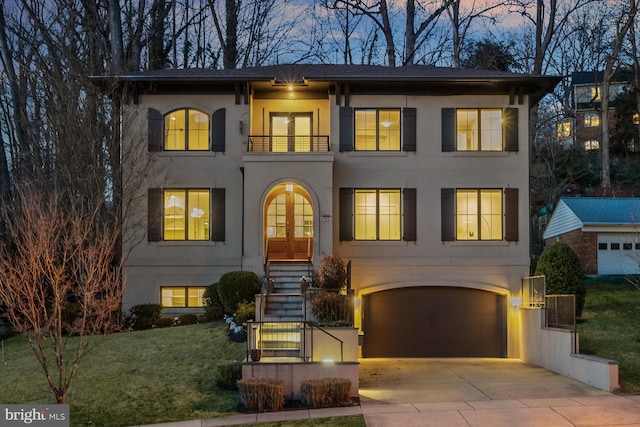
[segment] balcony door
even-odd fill
[[[264,220],[265,230],[265,248],[269,260],[305,260],[313,254],[313,206],[308,193],[301,186],[291,183],[283,183],[275,186],[268,195],[265,204],[265,216]]]
[[[270,119],[271,123],[270,129],[271,147],[271,152],[307,152],[311,151],[312,129],[312,113],[271,113]]]

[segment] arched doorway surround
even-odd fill
[[[265,200],[264,210],[263,229],[265,245],[265,252],[269,260],[306,260],[312,257],[313,251],[314,216],[312,199],[307,191],[300,185],[290,182],[276,184],[269,192]]]

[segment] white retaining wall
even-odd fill
[[[619,387],[618,378],[618,362],[611,360],[577,353],[579,347],[577,334],[569,330],[544,327],[544,309],[521,309],[522,329],[522,337],[520,353],[522,359],[527,362],[550,370],[593,386],[604,391],[612,392]]]

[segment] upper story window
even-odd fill
[[[209,150],[209,116],[205,113],[196,109],[184,108],[185,109],[176,110],[164,116],[164,150]]]
[[[460,109],[446,108],[442,110],[442,152],[497,152],[504,151],[513,152],[518,151],[518,109],[514,108],[499,109],[493,108],[464,108]]]
[[[503,214],[502,189],[457,189],[455,201],[456,203],[456,240],[502,240],[502,220]]]
[[[186,107],[163,114],[158,110],[151,108],[147,109],[148,129],[147,135],[148,151],[153,152],[169,151],[173,152],[186,151],[205,151],[224,152],[226,148],[226,109],[222,108],[215,111],[211,116],[200,110]]]
[[[381,108],[364,108],[340,107],[340,139],[339,148],[341,152],[355,151],[379,151],[383,152],[396,151],[415,152],[417,145],[416,120],[417,114],[416,108],[389,109]]]
[[[193,189],[187,190],[164,190],[164,219],[163,232],[164,240],[209,240],[210,218],[210,198],[209,190]]]
[[[355,240],[401,240],[401,193],[399,189],[355,189],[355,213],[354,217],[355,231]]]
[[[441,193],[441,201],[442,241],[518,241],[518,189],[512,188],[501,189],[487,188],[442,188]]]
[[[596,127],[600,125],[600,117],[598,113],[585,113],[584,118],[584,126],[587,127]]]
[[[564,121],[557,124],[557,139],[561,141],[570,137],[571,135],[571,122],[569,121]]]
[[[339,192],[340,202],[340,225],[339,232],[341,241],[416,241],[416,188],[392,189],[366,189],[340,188]]]
[[[590,89],[591,96],[591,100],[594,101],[600,101],[601,99],[601,95],[600,97],[601,90],[596,86],[592,86]]]
[[[502,151],[503,142],[502,123],[502,109],[458,109],[456,112],[456,147],[457,151]]]
[[[225,241],[225,189],[220,188],[208,189],[171,189],[149,188],[148,193],[148,241]]]
[[[355,151],[399,151],[401,143],[400,138],[401,133],[400,124],[401,113],[399,109],[355,109]]]

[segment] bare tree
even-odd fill
[[[122,289],[117,260],[113,259],[120,230],[118,225],[103,219],[101,205],[86,205],[71,195],[52,192],[30,185],[21,185],[18,190],[17,204],[6,206],[11,244],[0,247],[0,298],[7,307],[7,315],[14,328],[27,337],[57,403],[64,403],[70,386],[78,371],[81,361],[95,342],[93,335],[108,332],[118,327]],[[65,308],[71,304],[78,305],[76,311]]]
[[[446,0],[430,2],[422,2],[414,0],[407,0],[403,11],[405,19],[404,44],[404,49],[402,53],[402,65],[409,65],[415,62],[417,51],[427,42],[436,22],[453,0]],[[398,18],[393,15],[393,4],[383,0],[373,3],[360,0],[335,0],[334,8],[341,4],[370,18],[379,29],[385,38],[387,62],[389,66],[396,66],[397,44],[394,28]],[[417,19],[420,24],[415,24]]]
[[[500,2],[491,3],[485,2],[480,4],[477,0],[465,1],[463,5],[461,0],[452,0],[446,9],[447,15],[451,23],[453,56],[453,65],[457,68],[461,66],[461,55],[464,44],[469,31],[474,21],[481,19],[488,19],[495,23],[495,18],[489,13],[502,7],[504,3]]]

